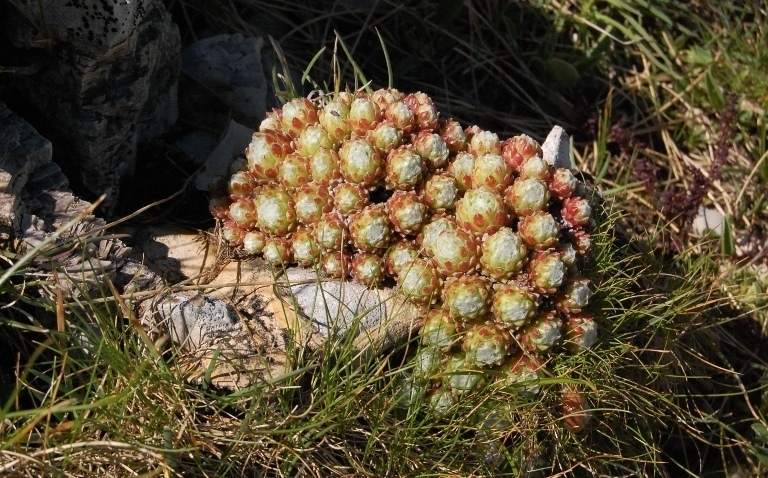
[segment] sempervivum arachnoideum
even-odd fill
[[[348,124],[348,120],[350,109],[350,105],[348,99],[342,98],[329,101],[320,112],[319,117],[319,122],[322,126],[334,144],[338,144],[343,140],[350,136],[350,128]]]
[[[386,210],[390,221],[397,232],[403,235],[411,235],[417,233],[426,221],[428,217],[428,212],[427,207],[414,192],[406,191],[396,191],[386,203]]]
[[[402,294],[415,304],[427,305],[436,302],[440,296],[440,293],[442,281],[439,273],[432,263],[422,258],[416,258],[416,259],[402,267],[398,275],[398,283]]]
[[[248,230],[254,227],[257,222],[258,216],[255,202],[249,198],[238,198],[230,204],[228,211],[229,217],[241,228]]]
[[[292,138],[298,138],[300,134],[306,127],[315,123],[318,121],[318,115],[317,108],[308,98],[295,98],[283,105],[281,119],[282,131]]]
[[[376,150],[370,142],[364,139],[349,139],[343,143],[339,152],[341,173],[344,179],[349,182],[361,184],[370,188],[375,188],[378,182],[384,175],[384,168],[385,162],[382,158],[380,153]]]
[[[574,278],[567,281],[562,291],[556,299],[555,303],[559,309],[565,313],[574,313],[579,312],[588,305],[591,294],[591,290],[589,286],[589,280],[582,278]]]
[[[477,265],[478,251],[478,247],[477,243],[471,234],[458,228],[456,229],[447,229],[443,231],[438,235],[436,240],[437,246],[430,249],[429,255],[441,274],[445,276],[463,276],[474,271]]]
[[[466,356],[468,362],[479,367],[491,367],[495,365],[500,365],[512,348],[512,337],[508,331],[491,322],[484,322],[481,321],[470,324],[467,328],[463,338],[462,347],[465,352]]]
[[[386,164],[385,184],[388,189],[405,190],[413,190],[422,179],[425,168],[425,164],[423,158],[414,152],[408,146],[402,146],[390,152],[387,157]]]
[[[467,152],[458,152],[448,166],[447,171],[454,177],[457,188],[463,193],[472,187],[472,171],[474,170],[475,156]]]
[[[461,228],[479,237],[486,233],[491,234],[508,225],[510,220],[507,208],[499,194],[486,187],[469,189],[458,202],[456,208],[456,221]]]
[[[518,284],[513,283],[498,285],[493,292],[491,307],[492,316],[499,325],[506,329],[516,330],[521,327],[535,315],[538,307],[538,298],[537,294]]]
[[[440,134],[446,145],[450,153],[455,154],[465,151],[467,138],[463,128],[458,121],[449,118],[444,120],[440,126]]]
[[[369,287],[375,287],[380,284],[384,277],[385,267],[383,258],[379,255],[365,252],[362,252],[355,255],[352,261],[351,270],[352,276],[356,281]]]
[[[562,215],[563,221],[572,228],[582,228],[588,224],[591,218],[591,207],[588,200],[580,197],[571,197],[563,200]]]
[[[283,189],[276,186],[266,186],[261,189],[255,201],[257,212],[257,223],[259,228],[269,235],[284,236],[295,229],[297,224],[297,219],[295,209],[295,204],[290,194]]]
[[[314,182],[327,185],[333,185],[341,180],[340,162],[338,154],[335,150],[320,148],[308,159],[308,165],[311,177]]]
[[[483,129],[478,126],[474,125],[465,129],[465,134],[468,140],[468,151],[477,157],[486,154],[500,155],[502,151],[502,145],[497,134]]]
[[[350,237],[354,247],[361,251],[370,252],[382,249],[386,249],[389,244],[391,233],[392,235],[391,227],[385,206],[382,204],[374,204],[366,207],[360,212],[355,214],[350,218],[349,227]]]
[[[263,250],[266,243],[267,237],[264,233],[258,230],[253,230],[248,232],[244,235],[242,243],[244,251],[248,253],[253,255],[262,253]]]
[[[300,227],[292,236],[293,258],[299,266],[306,267],[310,267],[318,263],[321,257],[322,251],[314,237],[314,229],[311,225],[310,227]]]
[[[546,183],[534,178],[519,178],[514,181],[514,184],[505,191],[505,200],[510,209],[513,214],[519,217],[530,215],[538,211],[544,211],[547,209],[550,197]]]
[[[292,240],[285,237],[274,236],[266,239],[262,252],[265,259],[275,267],[285,266],[293,260]]]
[[[461,323],[465,323],[481,317],[486,314],[490,306],[491,288],[491,283],[486,277],[471,275],[466,275],[447,279],[443,289],[443,300],[444,306],[448,311],[450,316]]]
[[[315,239],[320,247],[327,251],[338,251],[349,242],[349,233],[348,228],[343,218],[337,212],[332,212],[323,215],[320,221],[315,223],[314,234]]]
[[[421,330],[420,334],[422,342],[425,345],[446,350],[452,347],[460,339],[459,327],[455,320],[453,320],[445,309],[439,308],[435,308],[428,312]]]
[[[364,137],[366,133],[374,128],[382,118],[381,112],[378,106],[372,101],[367,98],[362,97],[358,97],[351,101],[349,112],[347,118],[347,124],[350,131],[355,135],[359,137]]]
[[[352,213],[360,211],[370,203],[370,195],[367,189],[363,185],[352,183],[342,183],[333,188],[333,202],[336,212],[343,215],[349,215]]]
[[[592,315],[587,313],[572,313],[567,315],[564,326],[565,344],[566,348],[573,352],[577,352],[590,347],[597,341],[597,325]]]
[[[503,191],[506,187],[510,185],[513,178],[510,167],[506,164],[501,156],[497,154],[486,153],[479,156],[475,159],[473,170],[471,176],[471,182],[472,188],[486,187],[497,192]]]
[[[411,262],[419,257],[418,247],[410,240],[399,240],[391,245],[385,254],[386,273],[392,277],[397,278],[401,270]]]
[[[385,121],[380,123],[373,129],[367,132],[366,137],[371,144],[376,148],[386,154],[393,150],[401,145],[403,132],[399,130],[392,123]]]
[[[305,225],[310,225],[316,223],[321,219],[323,214],[333,211],[333,203],[329,192],[327,186],[313,182],[299,188],[295,193],[295,205],[294,207],[298,222]]]
[[[537,211],[530,215],[523,217],[518,226],[520,236],[527,245],[535,249],[541,250],[553,247],[558,243],[559,229],[557,222],[551,214],[541,211]]]
[[[529,264],[529,272],[531,285],[541,294],[554,294],[562,284],[565,278],[566,273],[565,266],[560,257],[560,253],[548,251],[540,251]]]
[[[556,169],[544,161],[541,145],[525,134],[501,141],[496,134],[474,125],[465,129],[455,120],[442,118],[426,93],[403,94],[391,88],[371,92],[321,94],[315,100],[297,99],[268,114],[246,150],[247,164],[233,164],[225,197],[211,200],[211,210],[230,244],[252,254],[261,254],[275,266],[294,262],[340,279],[351,274],[356,281],[375,288],[387,277],[397,278],[397,288],[427,317],[421,331],[422,345],[409,383],[439,411],[450,408],[459,395],[475,389],[492,375],[524,395],[539,391],[545,353],[576,353],[596,341],[595,319],[585,312],[593,286],[586,276],[594,219],[586,188],[570,169]]]
[[[293,151],[293,146],[290,137],[282,132],[271,130],[265,130],[267,131],[254,133],[251,142],[245,151],[249,171],[256,180],[263,182],[275,180],[278,176],[278,165],[285,157]]]
[[[481,270],[483,274],[498,281],[505,281],[509,280],[522,269],[527,255],[527,249],[520,236],[510,228],[504,227],[491,235],[483,237],[480,260]]]
[[[517,332],[517,339],[520,346],[524,351],[535,352],[546,352],[552,348],[562,336],[562,319],[557,311],[552,310],[541,313],[527,325]]]
[[[459,196],[459,190],[453,176],[445,172],[441,172],[432,175],[426,182],[421,193],[424,202],[430,209],[434,213],[450,211],[454,209]]]
[[[449,151],[445,142],[439,134],[424,130],[418,133],[413,140],[412,144],[414,152],[423,158],[428,168],[433,170],[443,167],[447,162],[449,155]]]
[[[327,251],[322,254],[321,261],[321,268],[323,273],[328,276],[334,278],[343,278],[348,276],[350,270],[352,259],[350,254],[346,251]]]
[[[540,381],[544,376],[545,367],[543,362],[537,357],[528,353],[522,353],[510,357],[500,368],[501,373],[498,377],[498,383],[505,385],[503,386],[513,387],[518,394],[526,396],[530,396],[538,394],[541,389]]]
[[[477,390],[486,383],[486,378],[485,371],[475,365],[468,362],[464,351],[450,353],[444,363],[442,370],[442,377],[443,385],[449,387],[455,393],[461,395]]]
[[[454,218],[450,216],[433,216],[431,220],[423,226],[421,231],[417,237],[417,241],[421,246],[424,253],[429,256],[432,256],[433,248],[438,244],[437,241],[440,234],[447,229],[456,230],[458,227]]]
[[[311,177],[308,161],[305,157],[297,153],[291,153],[284,158],[278,165],[278,178],[282,186],[288,190],[305,185],[310,181]]]
[[[536,156],[543,156],[540,145],[530,137],[526,135],[520,135],[509,139],[505,140],[502,146],[502,156],[513,172],[519,172],[521,166],[526,159]]]
[[[303,129],[295,142],[296,146],[296,152],[306,158],[313,156],[320,148],[331,149],[334,145],[334,141],[320,124],[312,124]]]

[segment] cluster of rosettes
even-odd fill
[[[212,200],[211,211],[221,222],[225,240],[280,267],[292,263],[314,268],[331,277],[351,277],[373,288],[388,277],[396,280],[401,292],[424,311],[423,346],[417,357],[413,376],[425,378],[412,384],[430,390],[430,401],[441,409],[491,376],[486,371],[526,393],[537,392],[536,379],[542,375],[547,357],[554,351],[575,351],[591,345],[597,336],[593,318],[583,310],[590,300],[590,281],[580,274],[590,249],[591,207],[583,184],[567,169],[555,169],[543,159],[540,145],[525,134],[501,141],[497,135],[473,125],[465,129],[455,120],[441,117],[429,97],[421,92],[405,95],[391,88],[370,93],[340,93],[319,99],[295,99],[267,115],[245,152],[247,160],[229,179],[228,196]]]

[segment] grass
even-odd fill
[[[188,381],[182,365],[188,353],[167,343],[155,343],[136,324],[118,292],[105,282],[75,303],[64,299],[49,277],[37,278],[30,273],[56,251],[42,248],[28,257],[7,245],[2,252],[0,343],[4,344],[0,396],[0,473],[65,476],[118,475],[416,476],[555,475],[722,476],[740,471],[756,477],[768,469],[768,340],[758,320],[764,313],[766,283],[758,279],[745,289],[740,278],[759,276],[753,268],[762,262],[768,170],[763,113],[767,105],[765,10],[757,3],[609,2],[396,2],[378,1],[372,9],[354,9],[354,2],[336,2],[327,9],[310,2],[236,2],[228,4],[181,0],[168,2],[188,42],[204,31],[273,33],[290,67],[300,72],[311,62],[313,79],[333,78],[334,70],[350,85],[357,81],[350,65],[331,61],[335,30],[374,86],[388,84],[390,70],[399,89],[428,91],[444,114],[508,135],[526,132],[541,140],[553,123],[564,124],[573,135],[574,161],[607,193],[610,217],[595,236],[598,252],[592,270],[601,335],[594,349],[556,360],[536,399],[490,385],[441,414],[429,410],[418,393],[411,403],[402,396],[403,363],[418,345],[411,342],[379,356],[359,356],[349,336],[337,337],[314,352],[294,342],[285,374],[235,392]],[[587,396],[593,418],[584,434],[569,433],[561,409],[562,392],[575,389]],[[731,237],[701,236],[690,226],[691,211],[702,205],[718,209],[729,219]]]

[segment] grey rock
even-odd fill
[[[224,190],[231,172],[231,166],[236,158],[241,155],[252,139],[253,130],[232,120],[226,133],[222,139],[208,155],[203,166],[198,173],[196,180],[196,189],[212,193],[218,190]]]
[[[573,167],[570,156],[570,138],[563,128],[559,126],[554,126],[548,135],[545,141],[542,145],[543,159],[549,164],[557,168],[564,168],[569,169]]]
[[[41,70],[17,85],[22,93],[39,111],[47,122],[55,127],[67,145],[67,152],[84,185],[96,194],[106,193],[105,210],[110,211],[117,199],[120,180],[134,169],[137,143],[151,139],[177,120],[176,89],[180,60],[180,42],[178,29],[159,0],[126,0],[114,2],[35,0],[18,0],[18,4],[24,15],[13,8],[6,8],[7,15],[0,21],[0,31],[18,47],[34,50],[42,47],[32,23],[45,26],[45,33],[51,41],[49,45],[56,53]]]
[[[249,123],[258,124],[265,116],[269,86],[262,60],[263,39],[259,37],[246,37],[240,33],[219,35],[201,40],[185,48],[182,53],[182,70],[205,85],[225,102],[238,117],[249,120]]]
[[[160,302],[155,310],[161,315],[173,341],[189,350],[195,350],[220,338],[234,335],[242,330],[242,325],[238,320],[235,310],[223,300],[195,293],[187,294],[174,294]]]
[[[698,211],[697,215],[694,219],[692,225],[693,231],[697,234],[702,235],[708,231],[712,231],[718,235],[722,235],[723,225],[723,216],[717,209],[701,206]]]
[[[13,238],[20,227],[20,220],[21,192],[27,184],[32,173],[40,171],[44,166],[52,166],[52,150],[51,143],[40,135],[34,128],[7,108],[5,104],[0,101],[0,241],[7,241]]]

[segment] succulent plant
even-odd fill
[[[391,276],[397,278],[402,268],[420,256],[419,255],[418,249],[412,240],[400,240],[391,245],[387,251],[385,257],[385,264],[387,273]]]
[[[467,190],[464,197],[459,200],[456,207],[456,221],[461,228],[478,236],[485,234],[491,234],[508,225],[510,220],[507,208],[499,194],[486,187],[481,187]]]
[[[438,246],[431,249],[430,258],[443,276],[463,276],[475,270],[477,265],[478,251],[477,243],[472,235],[460,229],[448,229],[441,232],[437,237]]]
[[[529,263],[530,277],[532,285],[542,294],[553,294],[560,287],[564,280],[565,276],[565,264],[561,261],[559,253],[542,251]]]
[[[487,153],[478,156],[475,160],[471,178],[471,182],[472,188],[486,187],[498,192],[503,191],[512,182],[511,168],[506,164],[501,156],[497,154]]]
[[[385,183],[388,189],[407,190],[413,190],[422,179],[425,166],[423,158],[412,151],[409,147],[402,146],[389,153],[386,163],[386,170]]]
[[[332,212],[323,215],[320,221],[315,224],[314,235],[318,245],[325,250],[338,251],[349,242],[349,232],[346,223],[338,213]]]
[[[245,151],[249,171],[256,180],[265,181],[275,180],[278,176],[278,165],[289,153],[293,152],[293,148],[290,137],[282,132],[271,130],[265,130],[267,131],[254,133],[251,142]]]
[[[457,323],[451,318],[446,310],[441,308],[432,309],[428,312],[420,333],[423,345],[448,350],[459,338],[459,329]]]
[[[568,314],[564,326],[565,337],[566,343],[566,347],[573,352],[577,352],[584,349],[590,348],[597,340],[597,325],[592,316],[586,313],[581,313],[577,314]]]
[[[467,275],[454,278],[450,278],[446,280],[443,290],[443,298],[444,306],[448,311],[450,316],[462,323],[465,323],[481,317],[486,314],[490,306],[491,284],[489,280],[481,276]]]
[[[427,180],[422,191],[423,200],[433,213],[439,213],[453,210],[459,197],[459,191],[454,178],[449,173],[443,172],[434,174]]]
[[[594,285],[587,276],[595,219],[586,188],[573,171],[548,165],[538,142],[523,134],[501,141],[498,135],[474,125],[464,129],[456,120],[441,118],[430,97],[423,93],[404,94],[391,88],[368,92],[341,92],[291,100],[281,109],[270,111],[247,147],[246,158],[232,165],[224,197],[211,199],[209,207],[228,243],[250,254],[261,254],[270,264],[281,268],[294,263],[336,278],[348,277],[374,288],[388,278],[396,279],[398,290],[424,314],[420,348],[414,358],[412,373],[402,375],[402,388],[410,403],[421,396],[436,413],[443,413],[494,376],[498,383],[528,397],[540,391],[546,370],[544,356],[578,352],[594,344],[597,337],[596,319],[587,311]],[[581,394],[562,398],[574,410],[586,404]]]
[[[414,192],[404,191],[396,191],[386,203],[386,210],[390,221],[397,232],[403,235],[409,235],[417,233],[426,221],[428,217],[428,212],[427,207],[418,197]]]
[[[474,170],[475,156],[467,152],[458,152],[448,167],[448,171],[455,179],[457,188],[463,193],[472,187],[472,171]]]
[[[451,119],[446,119],[440,127],[440,134],[446,145],[450,153],[455,154],[464,151],[466,146],[466,134],[458,121]]]
[[[299,188],[295,193],[295,203],[294,208],[298,222],[305,225],[309,225],[314,224],[320,220],[323,214],[333,211],[333,203],[327,186],[313,182]]]
[[[534,156],[543,156],[540,145],[530,137],[526,135],[521,135],[505,140],[502,146],[502,156],[513,172],[518,173],[524,161]]]
[[[558,244],[559,228],[556,221],[552,215],[546,212],[540,211],[536,211],[530,215],[523,217],[519,225],[519,232],[520,236],[525,243],[532,248],[540,250],[548,249]]]
[[[354,247],[361,251],[370,252],[380,249],[385,249],[388,247],[391,234],[391,227],[387,213],[384,205],[380,204],[374,204],[368,206],[358,213],[355,213],[350,219],[349,226],[350,236]]]
[[[287,189],[296,188],[305,185],[310,181],[311,177],[308,161],[304,156],[294,152],[287,155],[278,165],[278,178],[282,186]]]
[[[331,149],[334,145],[334,140],[330,137],[325,129],[319,124],[310,124],[300,132],[298,139],[296,141],[296,152],[306,158],[313,156],[320,148]]]
[[[314,234],[313,226],[308,227],[299,227],[292,237],[293,258],[301,267],[309,267],[318,263],[321,257],[322,250],[318,245],[315,239]]]
[[[295,205],[290,195],[283,189],[273,186],[268,186],[261,189],[260,193],[257,197],[255,202],[257,213],[257,224],[260,229],[269,235],[283,236],[292,231],[296,228],[297,219],[295,211]]]
[[[477,322],[467,328],[462,344],[468,362],[480,367],[490,367],[501,364],[510,351],[512,346],[512,338],[509,332],[493,323]]]
[[[298,138],[300,134],[306,127],[315,123],[319,120],[316,106],[308,98],[295,98],[283,105],[281,121],[282,130],[292,138]]]
[[[362,139],[351,139],[343,143],[339,152],[341,173],[344,179],[349,182],[361,184],[368,187],[373,187],[384,175],[384,162],[379,153],[369,141]]]
[[[522,349],[531,352],[541,352],[548,351],[562,336],[562,321],[556,311],[548,311],[541,314],[518,332],[518,341]]]
[[[507,329],[515,330],[523,326],[527,321],[533,317],[538,307],[537,298],[536,294],[517,284],[512,283],[501,285],[495,289],[493,293],[491,309],[493,318],[498,324]]]
[[[464,352],[453,352],[448,354],[442,370],[442,377],[443,385],[450,388],[455,394],[462,395],[476,390],[486,383],[486,377],[483,370],[477,366],[469,363]]]
[[[320,184],[329,185],[334,184],[341,180],[340,162],[338,154],[335,150],[320,147],[309,159],[308,164],[310,175],[313,181]]]
[[[497,380],[505,386],[513,387],[518,394],[525,396],[530,396],[538,394],[541,389],[539,382],[544,377],[544,373],[545,368],[543,362],[534,355],[527,353],[520,353],[511,357],[500,367],[501,373]]]
[[[545,211],[548,205],[550,197],[546,183],[537,179],[530,178],[526,179],[518,178],[511,187],[508,188],[505,193],[505,200],[510,209],[513,214],[519,217],[530,215],[538,211]]]
[[[265,259],[274,266],[284,266],[292,262],[293,258],[292,240],[285,237],[275,236],[266,239],[262,252]]]
[[[363,252],[355,255],[352,261],[351,270],[353,278],[360,283],[370,287],[378,286],[384,278],[385,267],[383,258],[379,255],[371,253]]]
[[[480,262],[482,273],[487,276],[499,281],[505,281],[510,279],[518,272],[522,269],[525,260],[527,256],[527,249],[519,235],[510,228],[504,227],[485,238],[482,243],[481,250]]]
[[[469,141],[468,147],[468,151],[477,157],[487,154],[500,155],[502,151],[502,146],[497,134],[489,131],[484,130],[477,126],[471,126],[464,131]]]
[[[267,239],[266,235],[262,232],[258,230],[251,230],[245,234],[242,240],[243,244],[243,248],[247,253],[255,255],[262,253]]]
[[[421,130],[412,141],[413,151],[423,158],[428,168],[433,169],[442,168],[447,162],[449,155],[449,151],[445,142],[439,134],[430,132],[432,130]]]
[[[337,212],[344,215],[349,215],[352,213],[360,211],[370,203],[370,198],[368,190],[360,184],[352,183],[341,183],[333,189],[333,203]]]
[[[587,199],[576,197],[570,197],[563,200],[562,217],[564,222],[572,228],[581,228],[587,225],[591,218],[591,207]]]
[[[398,275],[398,282],[402,292],[408,299],[417,304],[431,304],[437,301],[440,296],[441,283],[442,283],[439,272],[430,262],[424,259],[418,258],[402,267]]]

